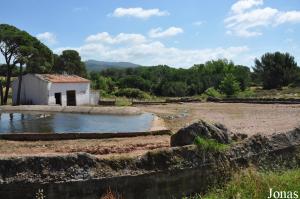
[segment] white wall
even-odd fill
[[[48,103],[48,82],[46,82],[31,74],[28,74],[23,76],[22,80],[21,93],[21,104],[32,104],[47,105]],[[17,100],[18,86],[18,79],[13,82],[12,87],[13,97],[12,95],[13,100],[13,104],[15,104]]]
[[[100,98],[100,94],[98,90],[93,90],[95,91],[91,90],[90,91],[90,105],[98,105],[99,103]]]
[[[90,104],[90,83],[50,83],[49,86],[49,98],[48,103],[49,105],[53,105],[56,103],[55,98],[55,93],[61,93],[62,106],[66,106],[67,105],[66,101],[67,102],[66,92],[69,90],[75,90],[76,92],[76,105],[86,105]]]

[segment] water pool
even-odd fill
[[[105,132],[109,133],[120,132],[134,132],[147,131],[151,128],[152,122],[154,116],[149,113],[145,113],[138,115],[101,115],[85,114],[63,113],[0,113],[0,133],[72,133],[76,132],[81,133],[101,133]]]

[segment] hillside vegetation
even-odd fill
[[[297,97],[298,89],[300,82],[300,69],[292,56],[287,53],[274,52],[276,53],[266,53],[259,59],[255,59],[255,66],[252,71],[246,66],[236,65],[231,61],[224,59],[208,61],[204,64],[197,64],[187,69],[178,69],[163,65],[148,67],[124,68],[111,68],[103,70],[100,72],[91,72],[90,76],[93,88],[102,90],[102,94],[114,95],[123,89],[136,89],[154,96],[169,97],[174,97],[195,96],[202,95],[221,98],[224,97],[240,97],[240,98],[273,96],[277,94],[279,95],[274,97]]]
[[[86,61],[85,62],[85,66],[86,64],[87,71],[94,71],[98,72],[109,68],[132,68],[139,67],[140,65],[128,62],[112,62],[100,61],[92,60],[88,60]]]

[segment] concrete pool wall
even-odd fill
[[[171,131],[166,129],[162,129],[162,130],[151,131],[137,132],[131,132],[109,133],[63,133],[65,134],[57,133],[50,134],[36,133],[30,133],[20,134],[22,133],[14,134],[0,134],[0,139],[8,140],[21,141],[43,141],[64,140],[85,139],[98,139],[119,138],[123,138],[127,137],[128,138],[132,137],[158,135],[171,135],[172,133]]]
[[[39,105],[23,105],[21,106],[0,106],[0,112],[23,112],[27,111],[46,112],[51,112],[72,113],[77,113],[98,114],[102,114],[121,115],[136,115],[144,113],[139,109],[135,107],[108,107],[78,106],[59,106]]]

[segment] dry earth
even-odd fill
[[[164,119],[168,128],[175,132],[186,125],[192,123],[200,118],[212,122],[218,122],[223,124],[231,130],[235,132],[244,133],[251,135],[259,133],[267,134],[271,134],[275,132],[285,132],[294,128],[300,126],[300,105],[290,105],[268,104],[254,104],[232,103],[185,103],[181,104],[168,104],[164,105],[142,106],[140,108],[145,111],[152,112]]]
[[[186,125],[200,119],[207,120],[213,122],[219,122],[224,124],[230,129],[235,132],[246,133],[250,135],[258,133],[271,134],[275,132],[284,132],[299,126],[300,122],[300,105],[270,105],[238,104],[198,103],[184,103],[182,104],[152,105],[150,106],[138,106],[141,110],[154,113],[164,119],[166,126],[174,132]],[[0,140],[0,156],[20,156],[36,154],[60,154],[76,152],[87,152],[102,157],[123,156],[135,156],[140,155],[150,150],[165,147],[169,147],[170,136],[166,135],[162,136],[146,136],[130,138],[120,138],[97,140],[78,140],[56,141],[48,141],[26,142]],[[156,121],[155,125],[161,125],[161,121]]]
[[[168,147],[169,145],[170,136],[166,135],[160,136],[144,136],[129,138],[122,138],[104,139],[96,140],[98,139],[84,140],[75,140],[53,141],[10,141],[0,140],[0,157],[7,156],[24,156],[28,155],[37,154],[52,155],[57,153],[66,154],[64,153],[82,152],[86,152],[98,156],[104,157],[108,157],[124,154],[132,156],[140,155],[150,150],[159,148]]]

